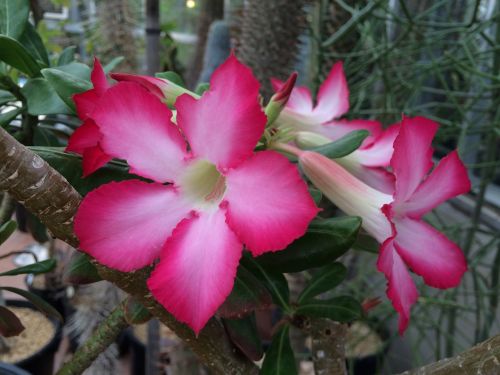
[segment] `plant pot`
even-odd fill
[[[383,358],[388,349],[384,341],[387,336],[386,332],[379,332],[362,322],[356,322],[349,328],[352,330],[348,336],[347,351],[347,362],[350,374],[357,375],[372,375],[380,372],[381,367],[383,363]],[[361,347],[356,344],[361,342]]]
[[[34,294],[40,297],[45,301],[52,305],[61,315],[64,319],[65,322],[69,316],[74,313],[74,309],[69,302],[66,290],[64,286],[53,289],[44,289],[33,286],[33,275],[26,275],[25,282],[29,291]]]
[[[54,330],[54,335],[45,345],[27,357],[12,364],[13,365],[23,369],[33,375],[53,375],[53,370],[54,356],[58,349],[62,338],[62,325],[58,320],[49,318],[50,322],[53,324]],[[31,303],[23,300],[7,300],[7,306],[27,308],[37,311]],[[4,374],[0,370],[0,374]],[[15,372],[12,374],[19,374]],[[6,374],[10,374],[7,371]]]
[[[5,375],[31,375],[31,374],[20,368],[16,366],[9,364],[1,362],[0,363],[0,374]]]

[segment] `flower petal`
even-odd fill
[[[169,84],[166,81],[155,77],[146,76],[129,74],[123,73],[111,73],[111,77],[117,81],[123,81],[134,82],[139,84],[145,88],[161,100],[165,99],[164,98],[164,94],[162,90],[162,87]]]
[[[91,73],[91,79],[95,91],[97,96],[101,96],[109,87],[106,77],[106,75],[99,60],[96,58],[94,58],[94,64],[93,69]]]
[[[99,99],[99,97],[94,89],[89,90],[78,94],[73,95],[73,100],[75,103],[76,109],[78,116],[81,120],[85,120],[91,117],[93,111]]]
[[[68,144],[65,151],[70,152],[74,152],[83,155],[84,151],[88,148],[97,146],[102,137],[102,135],[93,120],[87,119],[75,130],[69,139]]]
[[[108,90],[101,98],[94,112],[93,117],[103,135],[101,146],[107,154],[119,158],[126,159],[131,167],[131,172],[159,182],[174,181],[179,172],[184,166],[184,160],[186,156],[186,144],[177,128],[171,121],[172,112],[152,94],[138,84],[130,82],[120,82]]]
[[[342,62],[337,62],[334,65],[325,81],[320,86],[317,98],[317,104],[313,111],[313,115],[318,122],[326,122],[339,117],[348,112],[349,108],[349,92]]]
[[[395,241],[397,252],[415,273],[423,277],[425,283],[430,286],[443,289],[457,286],[460,282],[462,276],[467,269],[466,259],[458,246],[437,230],[424,222],[406,218],[394,220],[396,228],[397,234]]]
[[[94,172],[112,160],[112,157],[106,154],[98,144],[97,146],[91,147],[86,149],[83,154],[82,168],[83,170],[83,177],[86,177]]]
[[[397,208],[401,210],[404,210],[405,214],[414,218],[419,218],[426,213],[445,201],[458,195],[468,192],[471,188],[471,184],[468,175],[467,170],[458,155],[457,151],[453,151],[441,160],[437,167],[431,173],[427,178],[417,189],[410,199]]]
[[[357,156],[361,164],[367,167],[385,167],[389,166],[394,150],[394,142],[399,132],[400,126],[398,125],[393,125],[385,130],[374,139],[372,144],[365,148],[361,148],[357,150]]]
[[[410,197],[417,188],[433,164],[432,159],[433,150],[431,146],[432,140],[438,128],[438,124],[428,119],[421,117],[416,117],[412,118],[404,117],[402,122],[400,131],[394,143],[394,152],[390,163],[394,172],[396,178],[395,193],[395,202],[404,202]]]
[[[237,168],[227,172],[226,177],[227,188],[224,199],[227,206],[227,216],[229,225],[255,257],[267,251],[276,251],[284,248],[294,240],[304,234],[310,221],[316,216],[318,210],[308,192],[306,184],[301,178],[297,170],[283,155],[270,151],[264,151],[255,154]]]
[[[389,238],[382,244],[379,256],[377,262],[377,266],[378,270],[384,273],[388,281],[386,293],[399,315],[399,333],[402,335],[408,326],[411,306],[415,303],[418,297],[418,293],[413,280],[408,271],[406,266],[396,250],[394,246],[394,242],[393,238]]]
[[[136,180],[130,180],[122,182],[106,184],[91,192],[84,198],[76,214],[74,228],[80,243],[80,248],[106,266],[126,272],[139,269],[149,264],[158,257],[165,241],[171,234],[176,225],[184,218],[188,216],[190,209],[183,200],[178,199],[178,195],[172,187],[154,183],[148,183]]]
[[[315,130],[319,133],[327,137],[333,141],[337,140],[354,131],[359,130],[367,130],[371,133],[363,142],[361,148],[370,146],[374,141],[382,132],[382,127],[380,122],[372,120],[361,120],[334,120],[315,127]]]
[[[188,95],[182,95],[176,100],[177,116],[177,123],[184,133],[190,145],[194,155],[208,160],[217,165],[220,170],[236,166],[251,155],[256,144],[263,132],[267,119],[258,101],[259,84],[249,68],[239,62],[232,54],[214,73],[211,80],[209,90],[198,100]]]
[[[297,86],[293,88],[287,103],[286,107],[294,112],[300,113],[306,115],[312,114],[313,108],[313,101],[310,92],[308,88],[304,86]],[[272,78],[271,81],[274,91],[277,92],[281,89],[285,82]]]
[[[148,286],[155,298],[178,320],[186,323],[198,334],[232,290],[237,268],[242,252],[242,244],[226,224],[223,210],[217,210],[210,212],[204,212],[181,222],[165,245],[161,255],[161,259],[148,280]]]

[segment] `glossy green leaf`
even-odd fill
[[[59,312],[51,305],[40,297],[32,293],[22,289],[12,287],[8,287],[2,286],[0,289],[8,291],[19,295],[25,298],[31,302],[36,308],[48,316],[51,316],[56,318],[63,322],[63,319]]]
[[[17,40],[20,37],[24,30],[28,20],[29,10],[29,0],[0,0],[0,34],[8,36]]]
[[[27,101],[28,113],[32,115],[65,114],[72,114],[73,112],[62,100],[51,85],[43,78],[32,78],[27,81],[25,85],[20,89]]]
[[[358,231],[361,225],[361,219],[357,217],[337,217],[339,218],[319,219],[313,220],[309,226],[306,234],[281,251],[265,254],[256,258],[257,262],[267,269],[271,269],[280,272],[299,272],[308,269],[323,266],[330,263],[345,253],[352,245],[355,242]]]
[[[262,375],[294,375],[298,374],[294,353],[290,343],[289,334],[289,326],[287,325],[279,329],[277,333],[273,337],[271,345],[267,351],[260,373]]]
[[[77,285],[82,285],[97,282],[102,280],[94,264],[91,263],[89,256],[80,252],[75,252],[72,256],[68,264],[64,268],[63,275],[63,279],[65,283]]]
[[[4,35],[0,35],[0,61],[2,61],[14,68],[24,73],[30,77],[39,76],[41,67],[26,49],[25,47],[16,40]]]
[[[24,31],[19,40],[19,41],[35,59],[37,62],[47,68],[50,64],[48,56],[47,51],[42,41],[40,36],[37,32],[35,28],[31,23],[27,22]]]
[[[156,73],[154,77],[166,79],[174,83],[175,84],[184,88],[186,87],[185,83],[181,77],[176,73],[172,71],[165,71],[167,72]]]
[[[0,113],[0,125],[1,127],[5,127],[10,124],[10,122],[14,119],[22,112],[22,108],[16,108],[4,113]]]
[[[377,240],[367,234],[363,233],[360,233],[352,247],[356,250],[370,252],[368,253],[378,254],[379,252],[380,245]]]
[[[241,319],[224,319],[222,320],[231,341],[246,357],[253,361],[257,361],[261,359],[263,355],[262,343],[257,329],[255,315],[253,314]]]
[[[41,274],[46,273],[52,271],[56,267],[57,263],[55,259],[48,259],[46,260],[40,261],[32,264],[20,267],[4,272],[0,273],[0,276],[10,276],[24,274]]]
[[[65,65],[70,63],[74,61],[75,59],[76,46],[69,46],[64,49],[59,56],[57,63],[58,66]]]
[[[324,267],[317,271],[307,284],[307,285],[301,293],[298,299],[299,305],[302,301],[306,300],[333,289],[341,283],[346,278],[347,270],[341,263],[335,262]]]
[[[123,56],[119,56],[114,58],[102,68],[106,74],[108,74],[118,66],[125,58]]]
[[[364,140],[370,133],[366,130],[358,130],[350,133],[338,140],[318,147],[310,148],[309,150],[317,152],[327,157],[332,159],[339,158],[343,157],[353,152],[359,148]]]
[[[323,195],[321,191],[315,188],[310,187],[309,190],[308,188],[310,194],[314,201],[317,206],[320,204]]]
[[[0,335],[4,337],[9,337],[16,336],[23,332],[25,328],[24,326],[17,316],[10,310],[4,306],[0,306]]]
[[[34,131],[33,142],[34,146],[43,146],[58,147],[61,145],[57,137],[51,130],[39,127],[36,127]]]
[[[4,243],[15,231],[17,228],[17,224],[14,220],[10,220],[2,225],[0,228],[0,245]]]
[[[289,311],[289,293],[288,282],[282,274],[274,271],[265,269],[248,254],[245,254],[242,259],[240,264],[252,273],[264,284],[270,293],[274,302],[285,310]]]
[[[272,303],[272,298],[265,285],[244,267],[240,266],[238,269],[233,288],[230,294],[218,310],[218,315],[227,318],[239,318],[249,314],[258,309],[264,309],[270,307]]]
[[[87,81],[90,85],[91,68],[87,65],[82,63],[76,62],[72,62],[68,64],[55,67],[53,69],[64,72],[72,76],[74,76],[84,81]]]
[[[82,158],[78,155],[65,153],[62,147],[31,147],[32,150],[39,155],[67,179],[70,183],[81,195],[85,195],[90,191],[103,184],[113,181],[121,181],[140,177],[128,173],[128,166],[117,162],[112,162],[83,179],[82,174]]]
[[[125,303],[124,309],[124,313],[126,321],[130,324],[141,324],[145,323],[150,320],[152,316],[148,310],[139,302],[133,297],[128,297]]]
[[[349,296],[341,296],[325,300],[320,300],[316,299],[304,301],[297,307],[295,311],[297,315],[303,315],[315,318],[326,318],[340,322],[348,322],[362,318],[362,308],[360,302]]]
[[[7,104],[5,103],[17,101],[17,99],[13,94],[8,91],[4,90],[0,90],[0,105]]]
[[[56,68],[49,68],[41,70],[42,74],[67,106],[74,110],[75,110],[75,105],[72,98],[73,95],[79,93],[86,91],[92,88],[91,83],[87,80],[82,79],[61,69],[64,67],[58,67]]]
[[[201,96],[204,92],[208,90],[210,85],[208,84],[210,83],[202,83],[198,84],[194,92],[199,95]]]

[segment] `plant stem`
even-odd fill
[[[15,209],[15,204],[16,204],[15,200],[11,198],[9,194],[5,193],[2,198],[0,208],[0,226],[4,224],[11,219]]]
[[[310,330],[312,338],[312,350],[315,373],[317,375],[343,375],[347,374],[345,355],[345,343],[347,332],[347,326],[327,319],[312,319]]]
[[[101,322],[88,340],[80,347],[77,350],[71,359],[63,365],[56,375],[78,375],[83,373],[93,362],[93,361],[113,343],[120,332],[128,326],[125,316],[124,307],[126,302],[122,302],[119,306],[116,307],[106,319]]]

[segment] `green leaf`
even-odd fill
[[[370,133],[366,130],[358,130],[350,133],[338,140],[318,147],[309,148],[310,151],[314,151],[319,153],[331,159],[340,158],[345,156],[353,152],[359,148],[364,140]]]
[[[17,224],[14,220],[10,220],[2,225],[0,228],[0,245],[1,245],[9,238],[12,233],[14,233],[17,228]]]
[[[4,337],[10,337],[19,335],[25,328],[19,318],[10,310],[4,306],[0,306],[0,334]]]
[[[256,324],[255,313],[242,319],[222,319],[224,325],[231,341],[246,357],[253,361],[257,361],[261,359],[263,355],[263,352],[261,340],[259,336]]]
[[[260,372],[261,375],[290,375],[299,374],[296,365],[294,353],[291,346],[289,336],[289,326],[287,325],[281,328],[273,337],[271,345],[267,351]]]
[[[54,69],[64,72],[68,74],[76,77],[82,80],[87,81],[90,85],[91,68],[85,64],[77,62],[71,62],[71,63],[64,65],[54,67]]]
[[[1,286],[0,289],[8,291],[19,295],[25,298],[31,302],[36,308],[48,316],[54,317],[63,322],[63,319],[59,312],[51,305],[40,297],[30,292],[18,288]]]
[[[145,323],[150,320],[152,316],[148,310],[139,302],[133,297],[128,297],[125,303],[124,310],[125,320],[130,324],[141,324]]]
[[[28,21],[29,9],[29,4],[28,0],[0,0],[0,33],[15,39],[18,39],[21,35]]]
[[[47,229],[37,216],[26,210],[26,224],[28,231],[33,237],[37,242],[42,243],[47,242],[49,239],[47,232]]]
[[[249,271],[241,266],[238,269],[233,289],[230,294],[218,310],[219,315],[226,318],[239,318],[249,314],[255,310],[260,309],[264,309],[270,307],[272,303],[272,298],[266,287]]]
[[[128,166],[113,161],[84,179],[82,176],[82,161],[79,155],[64,153],[63,148],[55,147],[29,147],[40,156],[67,179],[70,183],[81,195],[85,195],[90,191],[103,184],[113,181],[121,181],[140,177],[128,173]]]
[[[170,81],[175,84],[184,88],[186,87],[185,83],[181,77],[176,73],[172,71],[165,71],[167,72],[156,73],[154,77],[166,79]]]
[[[62,69],[64,67],[58,67],[56,68],[48,68],[41,71],[43,75],[54,89],[61,99],[65,102],[67,106],[74,110],[75,110],[75,105],[72,98],[73,95],[79,93],[86,91],[92,88],[91,83],[87,80],[82,79],[75,75],[68,73]],[[78,64],[77,62],[72,64]]]
[[[305,301],[296,308],[296,315],[303,315],[315,318],[326,318],[340,322],[348,322],[362,318],[362,307],[358,301],[349,296],[341,296],[326,300],[320,300],[314,299]]]
[[[50,66],[50,64],[48,56],[47,51],[40,37],[35,28],[31,23],[27,22],[25,29],[19,40],[19,41],[35,59],[40,63],[46,67]]]
[[[8,91],[4,90],[0,90],[0,105],[7,104],[5,103],[17,101],[17,99],[13,94]]]
[[[322,195],[323,196],[321,191],[315,188],[310,187],[308,190],[316,205],[319,205],[322,199]]]
[[[299,272],[308,269],[323,266],[330,263],[345,253],[352,245],[355,242],[358,231],[361,225],[361,219],[357,217],[337,217],[339,218],[317,219],[312,221],[305,235],[292,243],[285,249],[277,252],[264,254],[256,258],[256,261],[265,268],[280,272]]]
[[[64,49],[59,56],[57,63],[57,66],[65,65],[70,63],[74,61],[75,59],[76,46],[69,46]]]
[[[198,84],[195,90],[195,93],[201,96],[203,93],[209,89],[209,83],[202,83]]]
[[[57,263],[55,259],[49,259],[41,261],[25,266],[19,267],[15,269],[0,273],[0,276],[10,276],[24,274],[36,274],[34,275],[46,273],[54,269]]]
[[[31,77],[39,76],[41,67],[39,65],[31,55],[25,48],[25,47],[16,40],[4,35],[0,35],[0,60]]]
[[[25,85],[20,89],[27,101],[28,113],[32,115],[65,114],[72,114],[73,112],[62,100],[51,85],[43,78],[32,78],[27,81]]]
[[[116,68],[125,58],[123,56],[119,56],[112,59],[112,60],[103,67],[104,72],[107,74]]]
[[[360,233],[352,247],[352,248],[356,250],[363,251],[375,254],[379,253],[380,244],[374,238],[369,235],[364,233]]]
[[[290,311],[289,300],[289,293],[288,282],[282,274],[274,271],[266,270],[248,254],[244,254],[240,264],[256,276],[266,287],[270,293],[274,302],[275,303],[287,311]]]
[[[301,293],[298,299],[299,304],[303,301],[309,299],[327,291],[331,290],[337,286],[346,278],[347,270],[341,263],[335,262],[322,268],[315,274]]]
[[[75,252],[72,256],[68,264],[64,267],[63,276],[64,283],[79,285],[94,283],[102,280],[94,264],[92,264],[88,255],[79,252]]]
[[[37,126],[34,130],[33,144],[36,146],[46,146],[57,147],[61,145],[57,137],[53,132],[48,129],[42,128]]]
[[[11,121],[17,117],[17,115],[21,113],[22,112],[22,108],[16,108],[12,110],[4,113],[0,113],[0,126],[3,127],[4,127],[10,124]]]

